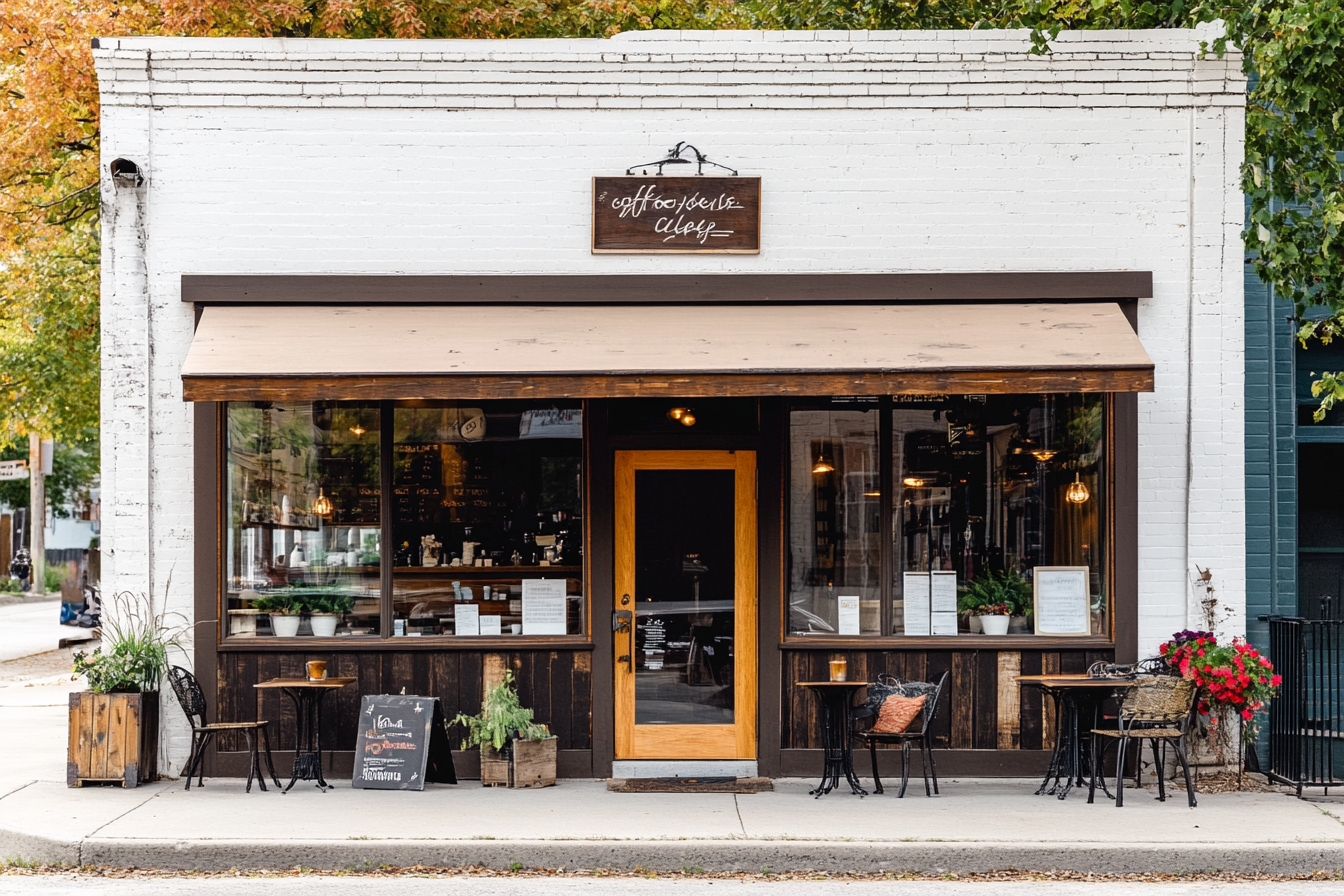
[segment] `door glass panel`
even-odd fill
[[[635,475],[635,655],[635,724],[734,724],[735,538],[735,473],[731,470],[638,470]]]

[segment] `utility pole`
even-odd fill
[[[30,478],[29,547],[32,560],[31,593],[42,594],[45,590],[45,525],[46,515],[45,470],[43,462],[43,441],[37,433],[29,433],[30,453],[29,462]]]

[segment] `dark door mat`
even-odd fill
[[[671,777],[619,779],[608,779],[607,791],[625,793],[749,793],[768,792],[773,790],[771,779],[762,777],[751,777],[745,778],[704,776],[683,778]]]

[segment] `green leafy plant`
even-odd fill
[[[957,608],[960,613],[974,615],[1029,615],[1032,605],[1032,589],[1030,583],[1013,571],[995,572],[991,571],[978,576],[959,588]]]
[[[91,654],[75,653],[74,672],[85,675],[90,690],[96,694],[156,691],[167,672],[171,651],[182,651],[181,638],[187,627],[186,619],[177,613],[163,612],[155,613],[147,596],[121,591],[104,603],[101,626],[103,643]]]
[[[275,615],[298,615],[304,612],[305,606],[304,599],[293,590],[280,590],[266,593],[253,600],[252,607],[263,612]]]
[[[463,751],[473,745],[480,746],[490,745],[495,750],[501,750],[515,737],[528,740],[542,740],[549,736],[545,727],[533,722],[533,712],[521,706],[512,671],[506,671],[504,681],[486,691],[480,713],[474,716],[460,713],[450,721],[450,725],[462,725],[466,729],[462,744]]]
[[[343,615],[350,612],[354,605],[354,598],[351,594],[327,592],[320,592],[305,597],[303,602],[310,613]]]
[[[44,568],[44,577],[45,591],[48,593],[59,592],[66,575],[66,568],[62,565],[48,566]]]

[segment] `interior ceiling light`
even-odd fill
[[[674,407],[667,412],[667,418],[688,427],[695,425],[697,421],[692,409],[684,407]]]
[[[1088,501],[1090,496],[1090,492],[1085,484],[1081,483],[1078,473],[1076,471],[1074,483],[1069,484],[1066,493],[1066,500],[1075,504],[1082,504]]]
[[[921,488],[925,486],[926,482],[923,478],[915,477],[905,477],[902,481],[903,485],[913,488]]]
[[[1047,462],[1053,458],[1059,452],[1054,449],[1043,449],[1032,449],[1029,453],[1039,462]]]
[[[350,432],[354,434],[357,438],[362,436],[366,431],[358,422],[354,426],[350,427]]]
[[[835,468],[825,457],[824,454],[819,454],[816,462],[812,470],[813,474],[823,474],[833,472]]]
[[[332,513],[333,506],[330,500],[325,496],[322,488],[319,488],[319,496],[313,506],[313,511],[316,515],[325,517]]]

